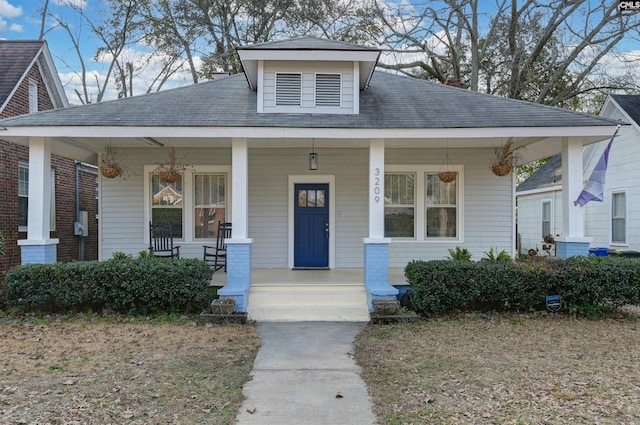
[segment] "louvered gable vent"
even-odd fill
[[[278,73],[276,76],[276,105],[301,105],[301,74],[285,73]]]
[[[340,107],[341,103],[341,78],[340,74],[316,74],[316,87],[315,100],[316,106],[327,106]]]

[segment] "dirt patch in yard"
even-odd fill
[[[0,424],[232,424],[242,399],[241,387],[248,378],[259,344],[259,339],[255,327],[248,325],[203,325],[197,319],[166,323],[154,323],[149,321],[101,319],[97,320],[63,321],[59,320],[7,322],[0,324],[2,351],[0,358]]]
[[[413,324],[375,325],[367,327],[356,339],[356,357],[375,403],[375,410],[381,424],[630,424],[640,424],[640,323],[637,317],[620,315],[615,318],[594,321],[574,319],[565,316],[530,318],[515,315],[478,318],[470,315],[436,320],[424,320]]]

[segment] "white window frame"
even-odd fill
[[[414,179],[414,186],[413,190],[414,192],[413,196],[414,200],[413,206],[414,212],[414,216],[413,237],[393,237],[394,240],[415,240],[417,235],[416,230],[417,227],[416,222],[417,214],[416,210],[417,188],[418,187],[417,180],[420,177],[414,172],[410,172],[390,171],[385,169],[384,178],[385,182],[387,175],[412,175]],[[409,205],[391,204],[387,205],[385,199],[385,206],[384,204],[385,214],[385,224],[386,222],[386,208],[405,208]],[[385,237],[389,237],[386,232],[387,229],[385,227]],[[386,182],[385,184],[385,196],[386,194]]]
[[[316,72],[314,75],[314,107],[325,108],[341,108],[343,100],[342,92],[343,84],[343,74],[334,72]],[[339,105],[317,105],[317,81],[318,75],[330,75],[339,77]]]
[[[552,199],[543,199],[541,202],[541,234],[542,232],[541,241],[549,234],[553,234],[554,225],[553,220],[554,215],[553,208],[553,204]],[[548,220],[545,220],[544,213],[546,203],[549,205],[549,216]],[[545,234],[543,230],[545,221],[549,221],[549,233]]]
[[[302,107],[303,101],[303,73],[299,72],[275,72],[274,79],[274,97],[273,101],[274,103],[273,107],[288,108],[292,107],[297,108]],[[300,100],[298,104],[278,104],[278,75],[300,75]]]
[[[39,105],[38,98],[38,85],[37,81],[33,80],[29,80],[28,86],[29,108],[29,113],[33,113],[38,112]]]
[[[415,190],[415,238],[392,238],[392,242],[404,242],[411,243],[418,242],[422,243],[426,242],[431,243],[449,243],[453,242],[460,243],[464,242],[464,166],[456,164],[450,166],[450,170],[458,173],[456,179],[456,203],[457,214],[456,217],[456,232],[457,234],[455,238],[427,238],[426,233],[426,175],[440,172],[441,165],[432,164],[406,165],[401,165],[387,164],[385,167],[385,173],[415,173],[416,176],[415,181],[416,185]]]
[[[629,230],[628,211],[628,207],[629,203],[627,193],[627,189],[615,189],[611,191],[611,201],[609,226],[610,240],[610,245],[623,246],[628,246],[629,236],[628,232]],[[625,226],[625,241],[613,241],[613,220],[615,219],[613,210],[614,206],[614,195],[619,194],[624,194],[625,204],[624,218]]]
[[[56,187],[55,182],[56,180],[55,169],[51,168],[51,180],[50,219],[50,231],[56,231],[56,216],[55,199]],[[29,164],[22,162],[18,162],[18,171],[22,168],[22,169],[26,170],[27,179],[29,175]],[[18,232],[28,232],[28,226],[24,226],[18,225]],[[20,195],[20,191],[18,187],[18,197],[24,197],[28,199],[28,179],[27,182],[27,195]],[[18,172],[18,186],[20,180],[20,173]],[[28,222],[28,214],[27,216],[27,224]]]
[[[201,244],[212,239],[196,239],[194,235],[194,219],[195,197],[194,176],[197,174],[226,174],[226,192],[225,201],[227,205],[225,213],[227,217],[231,217],[232,194],[231,190],[232,186],[231,166],[196,165],[186,170],[182,173],[183,185],[183,222],[181,223],[183,227],[183,237],[179,240],[185,243]],[[145,244],[149,244],[149,237],[148,226],[151,219],[152,200],[151,187],[151,176],[158,165],[144,165],[144,228],[144,240]]]

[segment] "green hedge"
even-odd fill
[[[542,262],[462,262],[445,260],[435,261],[413,261],[406,266],[405,274],[412,289],[412,308],[424,314],[435,315],[454,310],[471,310],[480,311],[503,310],[522,311],[545,308],[546,295],[556,294],[561,296],[564,310],[588,314],[592,312],[628,304],[640,304],[640,262],[631,259],[604,257],[575,257],[565,260],[556,259]]]
[[[203,260],[191,259],[170,260],[151,258],[123,258],[97,262],[58,263],[49,265],[27,265],[16,267],[6,274],[6,301],[8,306],[44,312],[98,311],[106,308],[120,313],[153,314],[167,312],[200,312],[205,305],[207,298],[207,290],[212,274],[210,267]]]

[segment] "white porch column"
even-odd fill
[[[384,173],[385,151],[385,143],[384,139],[373,139],[370,141],[369,188],[369,238],[377,239],[384,238]]]
[[[562,166],[562,182],[563,190],[562,194],[563,198],[562,206],[563,210],[563,236],[557,239],[556,253],[558,257],[566,258],[577,255],[588,255],[588,250],[591,239],[584,236],[584,209],[574,203],[583,188],[583,147],[580,139],[576,137],[565,137],[562,141],[562,150],[561,154]]]
[[[236,311],[246,312],[248,305],[248,297],[251,281],[251,251],[252,239],[248,239],[248,144],[246,138],[234,138],[232,142],[232,210],[231,214],[232,230],[232,238],[227,240],[227,284],[217,292],[222,299],[234,299],[236,303]]]
[[[364,270],[365,286],[370,311],[374,310],[372,300],[387,300],[394,299],[398,293],[398,289],[389,284],[388,274],[389,252],[389,245],[392,239],[384,237],[384,175],[385,153],[385,139],[371,139],[370,144],[369,169],[369,237],[364,239]]]
[[[232,211],[231,218],[233,228],[232,233],[233,239],[246,239],[248,234],[248,149],[247,140],[243,138],[237,138],[232,140]]]
[[[50,239],[51,191],[53,187],[51,180],[51,142],[43,137],[34,137],[29,140],[29,186],[28,195],[29,199],[28,212],[28,228],[26,240],[19,240],[17,244],[21,246],[21,264],[36,263],[54,263],[57,258],[56,246],[59,239]]]

